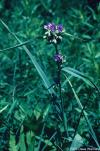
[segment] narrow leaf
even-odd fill
[[[64,71],[74,76],[75,77],[82,79],[82,80],[90,86],[95,88],[98,89],[94,83],[86,76],[82,73],[78,71],[75,69],[69,67],[65,67],[61,69],[63,70],[61,71]]]
[[[39,64],[36,60],[35,56],[33,56],[29,50],[28,51],[27,47],[23,45],[23,42],[21,42],[21,40],[13,33],[11,31],[7,25],[8,24],[5,24],[0,18],[0,20],[3,25],[12,36],[18,41],[20,45],[22,45],[24,46],[22,46],[25,51],[29,57],[35,67],[43,81],[46,88],[48,89],[49,93],[53,94],[52,93],[54,94],[55,93],[52,87],[50,87],[51,85],[47,77],[47,76],[42,69]]]
[[[77,133],[74,139],[70,148],[70,151],[75,151],[80,148],[83,144],[83,140],[81,136],[78,134]]]
[[[1,113],[5,110],[7,109],[8,105],[5,106],[5,107],[0,110],[0,114]]]

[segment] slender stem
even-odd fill
[[[61,63],[59,62],[57,62],[57,67],[58,69],[57,74],[57,78],[59,91],[59,96],[61,103],[61,113],[63,121],[64,128],[66,133],[66,136],[68,136],[66,128],[66,124],[64,112],[64,107],[62,95],[61,84]],[[56,54],[59,54],[59,50],[58,49],[57,44],[53,45],[55,46]]]

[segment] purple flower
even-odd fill
[[[44,29],[48,30],[48,25],[44,25]]]
[[[57,27],[57,29],[60,33],[61,32],[63,31],[63,27],[60,23]]]
[[[53,23],[49,23],[46,25],[44,25],[44,29],[49,30],[53,32],[56,30],[56,25]]]
[[[44,25],[44,29],[49,30],[52,32],[58,31],[59,33],[63,31],[63,25],[59,24],[60,25],[56,25],[53,23],[49,23],[46,25]]]
[[[59,63],[63,61],[63,56],[60,54],[55,54],[54,57],[55,62],[59,62]]]
[[[49,28],[53,33],[56,29],[56,25],[53,23],[49,23],[48,26]]]

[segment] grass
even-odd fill
[[[3,151],[45,151],[54,151],[59,150],[68,151],[85,149],[98,150],[100,149],[99,128],[99,116],[100,110],[99,108],[100,104],[99,100],[100,92],[100,54],[99,50],[100,46],[100,34],[99,27],[100,23],[99,7],[95,9],[90,8],[86,1],[78,2],[78,0],[74,2],[62,1],[49,1],[37,0],[31,1],[25,0],[8,2],[1,0],[0,5],[0,11],[1,15],[0,24],[0,61],[1,59],[0,66],[0,150]],[[54,45],[50,44],[45,40],[43,38],[45,32],[43,28],[44,24],[48,23],[49,22],[63,25],[65,31],[62,35],[62,42],[57,47],[56,51]],[[56,52],[61,54],[66,61],[60,64],[55,62],[54,57]]]

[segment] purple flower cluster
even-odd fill
[[[59,54],[55,54],[54,57],[55,62],[57,62],[62,63],[63,61],[63,56],[62,55],[58,53]]]
[[[55,45],[53,46],[57,46],[62,40],[62,38],[63,34],[62,34],[64,31],[63,25],[60,24],[56,25],[53,23],[47,23],[49,24],[45,25],[44,26],[45,31],[46,29],[45,34],[43,37],[46,39],[47,39],[47,40],[51,45],[51,43]],[[64,61],[64,56],[61,55],[58,50],[57,51],[56,49],[56,54],[54,56],[54,61],[60,64],[61,65]],[[57,47],[55,48],[57,49]]]
[[[59,32],[59,33],[63,31],[63,26],[61,24],[57,25],[56,25],[53,23],[49,23],[46,25],[44,25],[44,29],[49,30],[52,32]]]
[[[44,25],[44,29],[46,30],[45,33],[44,38],[47,39],[47,40],[49,43],[58,44],[62,41],[62,34],[64,31],[63,25],[60,24],[56,25],[53,23],[49,23],[46,25]]]

